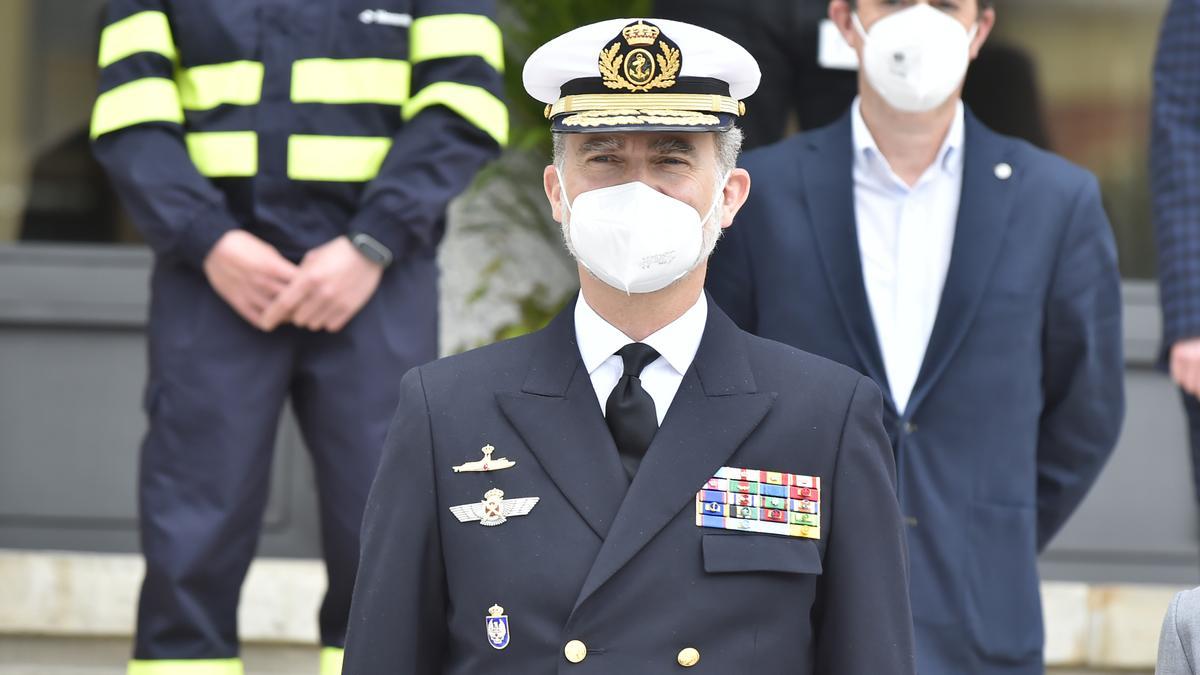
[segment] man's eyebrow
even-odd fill
[[[680,154],[689,155],[695,153],[695,146],[691,143],[685,140],[677,138],[662,138],[655,141],[652,145],[652,151],[661,154]]]
[[[604,136],[585,140],[579,147],[579,153],[611,152],[624,148],[624,141],[618,137],[612,136]]]

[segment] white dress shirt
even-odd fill
[[[654,348],[660,356],[645,367],[640,376],[642,386],[652,396],[660,426],[687,370],[690,366],[698,349],[707,320],[707,300],[702,292],[697,302],[680,317],[641,341]],[[581,291],[575,307],[575,324],[576,338],[584,366],[588,373],[603,412],[609,396],[624,372],[623,359],[615,353],[626,345],[635,341],[607,322],[588,305]]]
[[[876,144],[861,114],[860,100],[855,100],[852,107],[853,172],[857,234],[866,292],[881,350],[891,395],[899,413],[905,410],[921,367],[936,318],[951,256],[962,187],[963,164],[964,108],[960,101],[952,125],[934,162],[911,188],[895,174]]]

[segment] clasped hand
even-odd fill
[[[1200,338],[1187,338],[1173,344],[1170,351],[1169,361],[1170,375],[1184,391],[1193,396],[1200,396]]]
[[[314,331],[339,332],[361,309],[376,291],[384,268],[364,258],[346,237],[338,237],[308,252],[298,265],[291,263],[266,242],[243,230],[233,230],[222,236],[204,262],[204,271],[215,291],[244,319],[261,330],[269,332],[286,322]]]

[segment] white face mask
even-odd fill
[[[970,61],[969,48],[977,33],[977,24],[967,31],[958,20],[926,4],[918,4],[881,19],[874,24],[869,34],[865,30],[856,12],[853,16],[853,24],[864,42],[863,66],[866,77],[873,88],[894,108],[908,112],[926,112],[944,103],[963,81]]]
[[[691,205],[668,196],[641,182],[633,182],[592,190],[579,194],[571,205],[565,191],[565,183],[559,171],[559,181],[563,204],[568,216],[563,219],[563,233],[569,250],[588,271],[612,287],[630,294],[654,292],[663,289],[692,271],[712,250],[703,230],[719,204],[728,175],[722,178],[711,208],[703,218]],[[717,237],[711,237],[713,246]]]

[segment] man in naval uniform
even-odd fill
[[[733,123],[760,79],[757,65],[744,49],[711,31],[663,19],[610,20],[576,29],[544,45],[525,64],[525,88],[546,105],[555,135],[555,163],[545,169],[545,193],[579,267],[581,295],[543,331],[413,369],[401,380],[402,398],[367,507],[345,662],[345,675],[429,674],[664,673],[673,672],[906,675],[914,672],[905,547],[896,496],[894,459],[881,420],[881,393],[870,380],[830,361],[742,332],[702,292],[708,255],[746,198],[751,176],[735,166],[741,135]]]

